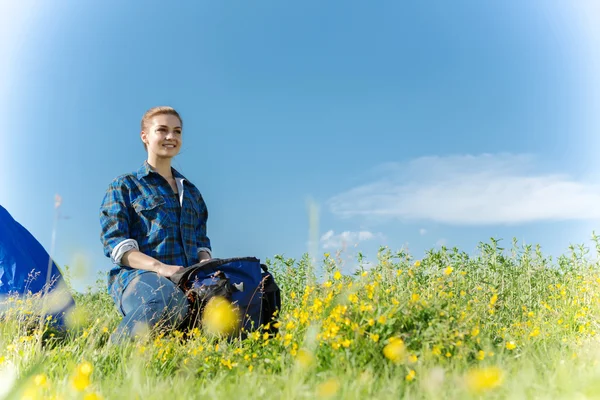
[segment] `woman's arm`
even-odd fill
[[[133,249],[126,252],[121,259],[121,264],[132,268],[151,271],[168,278],[177,272],[183,269],[183,266],[167,265],[143,253],[136,249]]]

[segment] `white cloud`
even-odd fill
[[[353,188],[330,199],[328,203],[331,212],[341,217],[395,218],[403,220],[427,220],[454,225],[515,224],[540,221],[587,220],[600,218],[600,184],[575,180],[563,174],[534,172],[533,157],[525,155],[497,154],[484,154],[476,156],[424,157],[416,159],[404,164],[390,163],[380,166],[376,170],[379,176],[375,181]]]
[[[322,235],[320,239],[321,244],[324,249],[331,248],[338,248],[356,245],[360,242],[371,240],[378,238],[383,239],[383,235],[380,233],[373,233],[369,231],[345,231],[337,234],[332,230],[330,230]]]
[[[422,227],[419,231],[419,234],[422,236],[426,234],[427,232],[427,230],[423,228]]]

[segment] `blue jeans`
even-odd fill
[[[147,330],[152,330],[158,328],[174,328],[183,321],[188,311],[188,301],[184,293],[170,280],[153,272],[148,272],[135,277],[125,288],[122,295],[120,309],[124,316],[121,322],[111,337],[111,341],[120,342],[126,339],[131,339],[138,334],[142,334]]]

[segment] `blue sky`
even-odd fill
[[[592,2],[505,1],[492,4],[472,1],[401,4],[397,2],[192,2],[103,2],[94,4],[64,0],[53,6],[4,5],[2,52],[9,57],[2,74],[11,78],[1,85],[3,118],[0,203],[50,250],[55,193],[62,195],[61,218],[58,225],[55,258],[60,265],[82,263],[88,273],[73,282],[78,290],[95,280],[97,272],[111,268],[99,241],[98,208],[109,182],[117,175],[137,169],[146,156],[138,134],[142,114],[154,105],[174,105],[184,118],[184,148],[173,165],[199,187],[210,209],[208,228],[215,257],[253,255],[263,259],[279,254],[296,258],[308,250],[309,230],[307,198],[319,205],[318,252],[333,252],[347,240],[351,257],[360,250],[372,261],[380,244],[397,251],[404,246],[416,257],[443,243],[473,253],[478,243],[493,237],[541,244],[548,255],[565,252],[569,243],[586,243],[600,216],[596,157],[600,84],[596,76],[600,39]],[[349,258],[346,272],[354,266]]]

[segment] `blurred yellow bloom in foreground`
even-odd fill
[[[500,368],[496,367],[486,367],[488,368],[473,369],[468,372],[465,377],[465,383],[469,391],[476,393],[480,393],[492,389],[499,387],[503,382],[504,378],[504,374]]]
[[[338,391],[340,387],[340,382],[334,378],[330,378],[330,379],[318,385],[317,388],[316,393],[319,398],[328,398],[334,396]]]
[[[303,368],[307,368],[311,366],[312,366],[315,361],[315,358],[313,354],[303,349],[300,349],[297,354],[297,361],[299,365]]]
[[[34,382],[35,386],[42,387],[46,386],[47,384],[47,378],[45,374],[39,374],[34,377]]]
[[[202,322],[203,326],[208,333],[219,335],[227,335],[233,333],[238,325],[240,317],[239,312],[226,298],[216,296],[210,299],[205,308],[203,313]]]
[[[84,362],[78,366],[75,373],[73,377],[72,384],[74,388],[78,391],[84,391],[90,384],[89,375],[92,373],[93,369],[92,365],[88,362]]]
[[[404,360],[406,355],[405,352],[405,346],[403,341],[394,337],[395,340],[390,340],[390,342],[384,347],[383,352],[384,356],[390,360],[396,363],[400,363]]]

